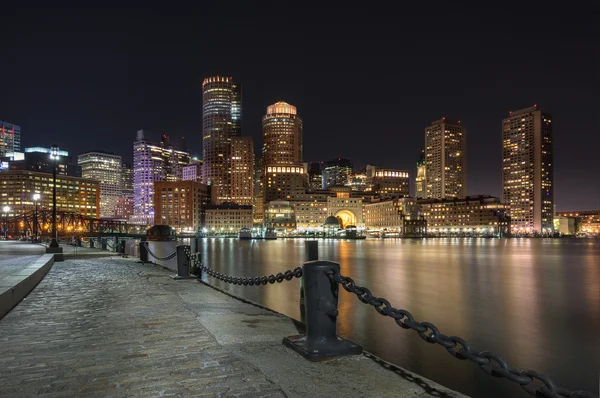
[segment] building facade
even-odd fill
[[[254,154],[253,141],[251,137],[234,137],[231,142],[231,202],[241,205],[253,205],[254,201]]]
[[[51,148],[37,147],[30,147],[25,149],[21,156],[17,158],[16,155],[9,163],[9,170],[25,170],[46,173],[53,173],[54,161],[51,157]],[[56,171],[58,175],[65,175],[77,177],[81,177],[81,168],[72,162],[72,158],[67,151],[59,150],[56,162]]]
[[[423,199],[417,201],[421,208],[422,214],[427,222],[428,233],[435,235],[474,236],[495,236],[502,237],[510,234],[510,218],[507,214],[507,206],[501,203],[499,198],[485,195],[469,196],[464,198],[442,199]]]
[[[415,180],[415,197],[418,199],[422,199],[427,197],[426,188],[426,170],[425,157],[425,153],[424,149],[423,149],[417,162],[417,174]]]
[[[404,197],[410,195],[409,189],[410,185],[409,173],[406,171],[379,167],[371,165],[367,165],[366,172],[367,180],[366,178],[367,190],[381,197]]]
[[[215,205],[207,207],[206,212],[205,227],[208,234],[237,234],[241,228],[252,228],[253,224],[253,215],[252,206],[248,206],[233,204],[227,204]]]
[[[122,157],[114,154],[101,151],[93,151],[78,155],[78,164],[81,168],[81,173],[83,178],[98,180],[100,185],[100,218],[113,218],[115,214],[116,201],[123,195]]]
[[[286,233],[294,231],[297,227],[294,206],[289,201],[278,200],[272,201],[266,204],[265,213],[265,225],[274,229],[278,232]]]
[[[203,157],[202,176],[202,182],[213,187],[213,194],[218,203],[231,201],[231,160],[232,138],[241,136],[241,86],[233,82],[231,77],[214,76],[204,79],[202,86],[203,94],[203,132],[202,153]]]
[[[351,187],[352,191],[360,192],[364,192],[367,188],[367,177],[366,173],[357,173],[353,174],[348,177],[348,181],[347,186]]]
[[[9,216],[19,216],[35,210],[34,194],[39,194],[38,211],[53,209],[53,174],[20,170],[13,170],[0,173],[0,190],[3,194],[0,198],[0,207],[8,206],[11,210]],[[99,181],[70,176],[56,175],[56,209],[60,212],[70,212],[90,217],[96,218],[100,217],[100,188]]]
[[[457,121],[451,121],[443,117],[441,120],[434,121],[431,125],[425,128],[425,187],[426,197],[438,199],[451,198],[461,198],[467,195],[466,154],[466,129]]]
[[[133,215],[130,220],[133,224],[144,225],[151,225],[154,221],[154,183],[158,181],[176,181],[181,180],[183,167],[189,164],[190,158],[189,152],[183,151],[175,148],[169,144],[166,136],[164,136],[160,144],[153,143],[145,139],[144,133],[141,129],[137,134],[137,141],[134,142],[133,151],[134,195],[134,208]]]
[[[553,144],[552,115],[543,112],[537,105],[517,111],[511,112],[509,117],[504,119],[502,123],[502,169],[503,197],[504,201],[510,208],[513,233],[553,233],[554,208],[553,193]]]
[[[578,218],[581,220],[580,224],[580,228],[579,232],[592,235],[596,235],[600,234],[600,210],[590,210],[586,211],[579,211],[557,212],[555,216],[561,217]]]
[[[0,158],[6,157],[10,153],[19,152],[21,147],[21,131],[20,126],[0,120]]]
[[[341,185],[347,185],[349,180],[349,176],[351,176],[353,172],[353,167],[351,163],[348,159],[337,158],[333,160],[321,163],[322,183],[322,189],[327,189],[332,186]]]
[[[194,181],[201,182],[202,174],[202,166],[203,162],[201,160],[193,159],[192,160],[189,165],[182,167],[182,180],[187,181]]]
[[[427,223],[424,217],[421,213],[420,207],[414,198],[404,197],[406,198],[400,198],[377,200],[364,204],[365,225],[366,229],[372,232],[379,232],[380,236],[421,237],[427,235]]]
[[[155,211],[154,216],[154,224],[160,224],[172,226],[177,232],[196,232],[205,224],[205,209],[211,205],[211,195],[209,186],[195,181],[179,181],[173,182],[159,181],[154,183],[154,207]]]
[[[327,198],[327,216],[335,216],[340,222],[341,229],[350,226],[354,226],[361,230],[365,228],[363,208],[363,199],[360,197],[352,195],[351,187],[341,186],[330,187],[330,194]]]
[[[308,190],[322,190],[322,173],[321,168],[322,162],[311,162],[307,164],[308,176]]]

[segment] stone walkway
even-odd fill
[[[363,356],[347,358],[321,363],[310,363],[281,345],[281,337],[299,333],[290,319],[229,297],[194,280],[173,281],[169,272],[157,266],[138,264],[133,260],[114,256],[74,259],[55,264],[44,280],[18,305],[0,321],[0,396],[21,397],[35,396],[52,397],[95,396],[124,397],[187,396],[242,397],[336,397],[463,397],[405,370],[389,370],[387,364],[377,363]]]

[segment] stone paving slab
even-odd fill
[[[171,272],[155,266],[113,256],[101,258],[72,259],[56,264],[31,294],[0,321],[0,396],[85,397],[147,397],[162,396],[195,397],[424,397],[431,396],[447,398],[463,396],[404,370],[394,371],[364,356],[333,360],[323,363],[310,363],[281,345],[281,337],[299,333],[295,323],[287,317],[242,302],[192,280],[176,281],[170,278]]]

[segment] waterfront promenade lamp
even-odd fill
[[[55,145],[51,145],[51,157],[53,164],[53,197],[52,220],[52,240],[48,248],[46,249],[46,253],[55,253],[54,261],[63,261],[63,249],[59,245],[57,239],[56,211],[56,174],[57,160],[59,156],[59,148]]]
[[[9,206],[4,206],[3,209],[2,208],[5,217],[4,230],[4,238],[7,239],[8,223],[8,217],[10,210],[11,210]]]
[[[33,199],[35,203],[35,208],[33,224],[33,237],[32,242],[37,242],[38,230],[38,201],[40,200],[41,196],[38,192],[33,195]]]

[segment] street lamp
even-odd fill
[[[58,146],[52,144],[51,149],[51,158],[53,162],[53,198],[52,221],[52,240],[50,244],[46,249],[46,253],[54,253],[54,261],[64,261],[63,253],[63,249],[59,245],[57,239],[56,211],[56,174],[57,160],[59,156],[59,151]]]
[[[35,209],[33,225],[34,229],[34,235],[32,241],[33,242],[37,242],[38,230],[38,201],[40,200],[41,196],[38,192],[33,195],[33,199],[35,203]]]
[[[7,239],[8,223],[8,215],[10,211],[10,207],[8,206],[4,206],[3,209],[3,211],[5,215],[4,235],[5,240]]]

